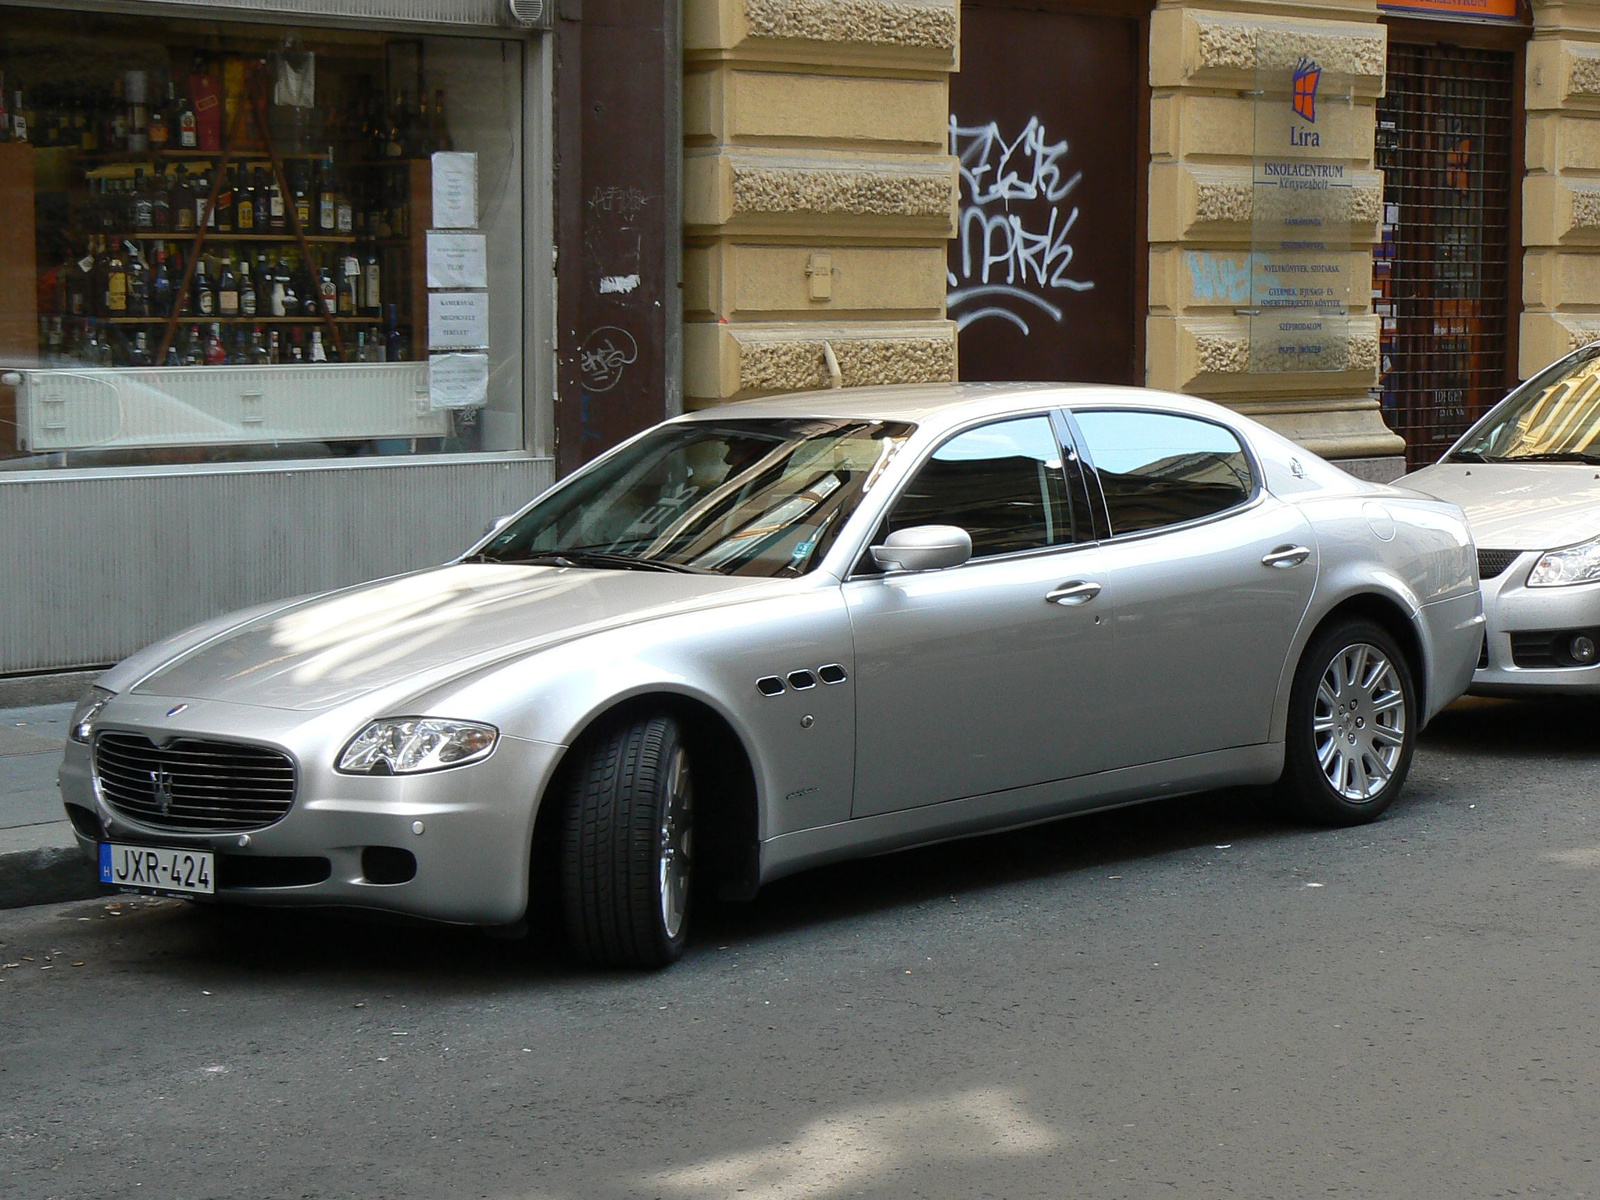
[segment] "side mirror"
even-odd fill
[[[485,536],[496,533],[506,525],[513,519],[513,515],[502,515],[495,518],[486,525],[484,532]]]
[[[881,568],[892,571],[922,571],[957,566],[967,561],[972,555],[972,542],[969,534],[961,528],[947,525],[924,525],[896,531],[890,534],[884,544],[871,547],[870,552],[874,562]]]

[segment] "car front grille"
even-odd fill
[[[1496,578],[1507,570],[1524,551],[1517,550],[1478,549],[1478,564],[1480,579],[1486,580]]]
[[[181,738],[160,746],[142,735],[108,731],[95,736],[94,766],[106,804],[117,812],[148,825],[198,832],[256,830],[278,821],[289,811],[294,799],[296,782],[294,762],[282,753],[262,747],[228,742]]]

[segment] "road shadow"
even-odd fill
[[[1583,697],[1515,700],[1466,696],[1436,716],[1419,738],[1419,755],[1438,750],[1482,756],[1503,756],[1520,759],[1557,758],[1579,760],[1600,758],[1600,700]]]

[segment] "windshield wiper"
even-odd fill
[[[1493,461],[1480,452],[1471,450],[1459,450],[1448,455],[1448,462],[1486,462]]]
[[[521,553],[503,556],[482,553],[460,560],[471,563],[478,562],[523,565],[541,565],[569,568],[593,567],[613,569],[652,571],[666,573],[713,575],[717,572],[660,559],[588,550]]]
[[[1529,462],[1574,463],[1590,465],[1600,465],[1600,454],[1575,451],[1568,452],[1553,452],[1510,456],[1497,461],[1516,462]]]

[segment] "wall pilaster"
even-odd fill
[[[1525,379],[1550,361],[1576,347],[1600,339],[1600,0],[1533,0],[1535,36],[1527,51],[1526,100],[1528,121],[1525,157],[1528,172],[1523,184],[1524,308],[1521,318],[1518,371]]]
[[[1386,428],[1370,391],[1377,381],[1379,325],[1370,305],[1371,254],[1382,216],[1382,176],[1372,165],[1377,96],[1382,94],[1388,41],[1373,0],[1331,4],[1284,3],[1222,7],[1180,0],[1162,0],[1151,21],[1150,307],[1147,325],[1147,383],[1206,397],[1247,413],[1328,458],[1368,458],[1398,454],[1404,443]],[[1337,369],[1300,372],[1252,371],[1249,315],[1255,133],[1257,70],[1291,67],[1302,55],[1355,80],[1354,127],[1363,132],[1355,150],[1354,203],[1358,224],[1350,255],[1350,337]]]
[[[685,403],[690,408],[780,391],[844,385],[952,380],[956,377],[956,329],[944,316],[946,245],[954,230],[957,170],[948,152],[948,76],[958,63],[959,0],[685,0],[684,317]]]

